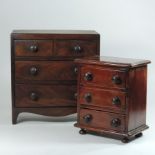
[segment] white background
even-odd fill
[[[133,154],[140,155],[146,154],[155,155],[155,135],[154,131],[155,127],[154,122],[155,114],[154,92],[155,94],[155,76],[154,72],[155,64],[155,1],[153,0],[0,0],[0,155],[16,155],[20,154],[27,155],[31,154],[44,155],[74,154],[83,155],[120,154],[118,155],[124,154],[129,155]],[[101,55],[112,56],[136,58],[148,59],[152,61],[148,68],[148,90],[147,123],[150,127],[150,129],[144,132],[144,136],[128,144],[123,144],[119,141],[97,136],[89,135],[85,135],[83,136],[78,134],[79,129],[72,127],[77,117],[73,116],[62,118],[43,117],[36,115],[25,114],[20,115],[20,123],[15,126],[11,125],[11,113],[10,68],[10,34],[13,29],[74,29],[95,30],[101,34]]]

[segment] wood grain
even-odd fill
[[[79,102],[79,104],[83,104],[88,106],[88,107],[92,106],[96,107],[100,107],[103,111],[107,111],[124,112],[126,109],[126,92],[124,92],[116,90],[103,89],[99,88],[85,87],[80,87]],[[85,99],[85,95],[88,93],[92,94],[91,95],[91,99],[88,103],[87,100]],[[113,103],[113,98],[115,98],[118,97],[120,101],[120,103],[116,104]]]
[[[15,56],[26,56],[24,57],[31,56],[31,57],[34,56],[32,57],[39,56],[52,56],[53,50],[53,41],[51,40],[16,40],[14,41],[15,47]],[[36,46],[37,48],[37,50],[35,51],[31,51],[30,47],[32,46]]]
[[[102,69],[102,67],[94,67],[91,65],[85,65],[85,66],[81,68],[81,78],[80,80],[81,84],[86,85],[95,85],[100,87],[115,88],[125,88],[126,86],[126,72],[118,70],[110,69]],[[119,76],[121,80],[121,84],[115,84],[112,80],[112,78],[115,76]],[[85,80],[85,74],[87,73],[91,73],[93,77],[94,78],[90,81]]]
[[[76,101],[75,94],[77,90],[76,89],[76,84],[75,86],[69,85],[35,85],[31,84],[27,85],[21,84],[17,84],[15,93],[16,95],[16,102],[15,106],[18,107],[43,107],[62,106],[76,106]],[[31,99],[31,94],[34,93],[35,93],[37,97],[36,101]]]
[[[71,61],[16,61],[15,64],[16,71],[15,74],[16,81],[27,80],[44,80],[49,81],[54,80],[58,81],[59,80],[76,80],[77,74],[75,73],[75,69],[76,65]],[[37,70],[37,73],[34,75],[31,74],[30,71],[34,66]]]
[[[125,121],[125,116],[123,115],[112,113],[110,113],[99,111],[87,109],[80,109],[80,124],[83,125],[92,127],[97,128],[102,128],[108,130],[108,129],[123,132],[125,129],[125,125],[124,127]],[[117,127],[112,127],[111,122],[113,119],[117,119],[115,118],[119,118],[121,122],[121,124]],[[84,120],[84,116],[89,115],[87,114],[92,115],[92,120],[88,123],[87,124]]]
[[[78,57],[85,56],[89,56],[93,55],[92,56],[96,53],[97,55],[97,41],[93,40],[84,40],[86,41],[82,40],[83,41],[79,40],[57,40],[56,42],[55,40],[54,49],[54,56],[61,56],[65,57],[69,56]],[[81,50],[76,50],[76,47],[79,47],[80,49]]]

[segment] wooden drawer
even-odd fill
[[[77,73],[76,72],[76,68],[73,62],[71,61],[16,61],[15,64],[15,69],[16,67],[15,73],[15,77],[16,81],[21,80],[47,80],[45,81],[52,80],[76,80]]]
[[[15,40],[14,49],[15,47],[15,55],[18,56],[52,56],[53,50],[53,41],[49,40]]]
[[[54,56],[73,57],[72,56],[78,57],[83,56],[89,56],[87,55],[91,56],[97,54],[98,50],[97,52],[97,41],[95,40],[83,41],[85,40],[56,40],[54,46]]]
[[[85,87],[80,87],[79,103],[82,104],[89,106],[91,106],[102,107],[104,111],[105,110],[113,110],[115,112],[122,112],[124,110],[125,112],[126,102],[126,93],[121,91],[115,90],[109,90],[97,88]]]
[[[114,88],[125,88],[126,86],[126,73],[122,71],[109,69],[102,69],[101,67],[85,66],[81,68],[81,78],[80,82],[83,84],[97,85],[101,87]]]
[[[123,131],[125,130],[125,116],[120,114],[111,113],[99,111],[87,109],[80,109],[80,113],[79,117],[80,124],[85,126],[104,129],[106,130],[110,130]]]
[[[15,89],[15,97],[16,95],[15,101],[16,99],[15,106],[18,107],[40,107],[57,106],[76,106],[76,101],[75,94],[77,90],[75,89],[77,89],[75,85],[45,85],[25,84],[16,84]]]

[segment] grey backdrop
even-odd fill
[[[27,154],[35,153],[40,154],[66,154],[76,152],[73,154],[99,154],[103,153],[110,154],[116,153],[125,154],[155,154],[154,146],[153,144],[155,136],[154,132],[155,126],[154,127],[155,107],[154,101],[155,83],[155,76],[154,72],[155,64],[155,0],[11,0],[0,0],[0,138],[0,154],[11,154],[11,155],[20,153]],[[151,128],[148,131],[144,132],[144,137],[127,145],[123,145],[118,141],[94,136],[90,135],[82,136],[78,134],[78,129],[74,128],[73,125],[76,118],[66,117],[67,123],[63,122],[63,118],[58,119],[56,118],[41,117],[33,114],[34,119],[30,119],[30,115],[25,116],[29,121],[22,122],[15,126],[11,126],[11,113],[10,68],[10,34],[13,29],[88,29],[95,30],[101,34],[101,55],[112,56],[136,58],[148,59],[152,61],[148,68],[148,96],[147,121]]]

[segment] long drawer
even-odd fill
[[[72,61],[16,61],[15,64],[15,77],[16,81],[27,80],[44,80],[48,81],[53,80],[76,80],[77,74],[77,69],[75,65]]]
[[[83,104],[89,106],[101,107],[104,110],[111,110],[115,112],[123,112],[121,111],[125,110],[126,104],[126,93],[118,90],[113,90],[97,88],[89,87],[80,87],[79,102],[79,104]]]
[[[99,111],[87,109],[82,109],[82,108],[80,109],[79,122],[80,124],[88,127],[88,128],[90,127],[99,128],[107,130],[113,130],[123,132],[125,129],[125,116],[120,114],[111,113]]]
[[[77,87],[74,85],[47,85],[25,84],[16,84],[15,87],[15,101],[16,99],[15,106],[18,107],[44,107],[61,106],[76,106],[76,92]]]
[[[126,81],[127,81],[126,77],[126,73],[123,71],[116,70],[112,69],[103,69],[100,67],[94,67],[90,65],[91,66],[87,65],[89,66],[85,66],[81,68],[81,78],[80,83],[84,84],[84,85],[88,84],[89,85],[96,85],[101,87],[114,88],[125,88],[126,86]]]

